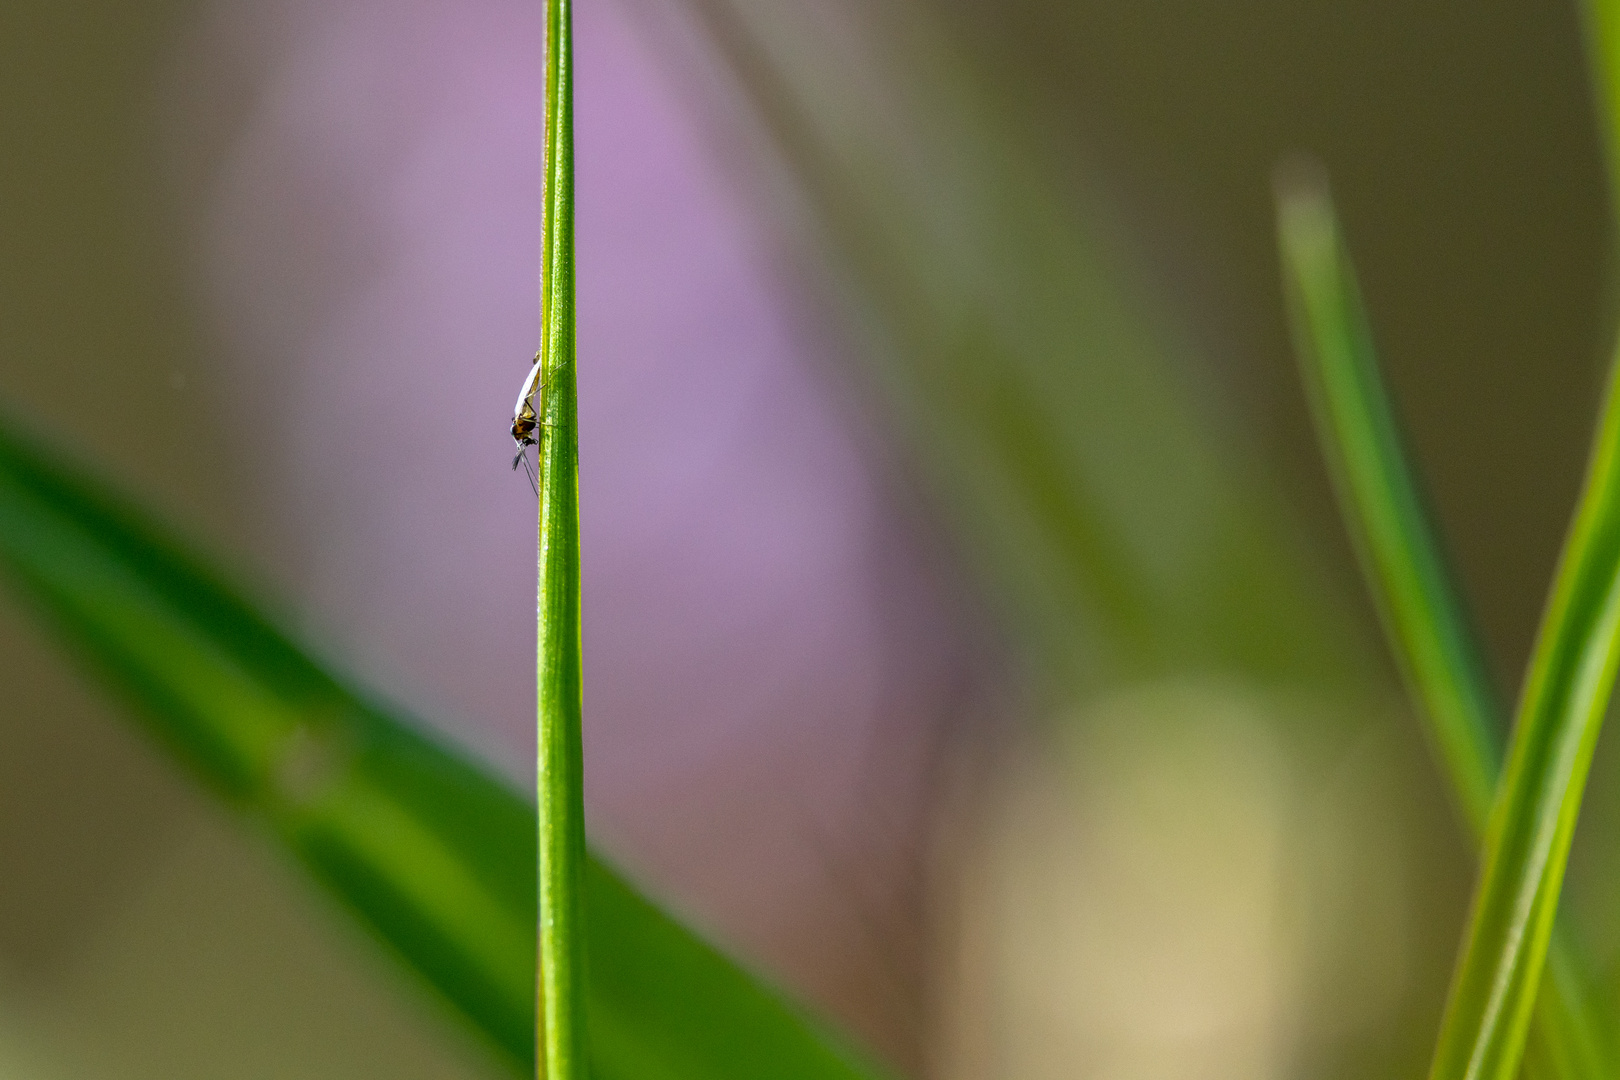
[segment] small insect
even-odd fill
[[[523,381],[514,409],[511,431],[517,449],[512,466],[515,471],[521,461],[538,496],[538,482],[536,472],[529,464],[527,450],[538,443],[537,432],[542,425],[536,407],[539,403],[543,409],[544,377],[542,356],[537,352],[533,366]]]

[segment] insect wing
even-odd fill
[[[542,358],[537,354],[533,365],[520,387],[520,391],[514,406],[513,414],[514,424],[521,419],[530,419],[536,416],[535,399],[543,389]]]

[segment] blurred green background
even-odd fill
[[[0,749],[0,1075],[23,1077],[336,1076],[501,1076],[487,1052],[409,983],[258,837],[251,837],[165,760],[7,597],[0,618],[0,665],[4,683]],[[195,226],[178,194],[164,98],[180,42],[202,15],[197,5],[23,4],[0,9],[0,125],[6,150],[0,227],[0,367],[6,415],[77,450],[249,577],[258,552],[242,517],[241,467],[255,452],[255,417],[219,416],[218,372],[184,263]]]
[[[1575,10],[1564,4],[1345,3],[1119,4],[942,0],[882,9],[898,30],[925,9],[1008,124],[1006,132],[1076,205],[1111,207],[1098,226],[1221,391],[1215,405],[1328,572],[1321,604],[1346,626],[1348,654],[1376,640],[1319,464],[1286,336],[1275,256],[1269,175],[1279,156],[1304,150],[1327,164],[1392,385],[1505,698],[1513,695],[1578,481],[1611,321],[1608,213]],[[0,1072],[28,1077],[484,1075],[494,1067],[431,1002],[407,985],[258,841],[246,837],[151,751],[6,600],[0,628]],[[250,582],[278,557],[246,523],[257,416],[223,415],[217,345],[187,282],[192,218],[172,136],[174,65],[200,7],[10,0],[0,21],[0,408],[90,458]],[[1311,887],[1356,897],[1344,920],[1373,919],[1402,956],[1364,959],[1367,980],[1400,983],[1387,1011],[1293,1052],[1288,1068],[1423,1060],[1470,879],[1469,858],[1415,728],[1399,717],[1295,770],[1293,784],[1326,788],[1337,767],[1351,808],[1322,827],[1358,829],[1341,866]],[[975,1033],[987,993],[1034,1010],[1046,976],[984,958],[1020,939],[1001,889],[1045,898],[1074,917],[1124,901],[1066,887],[1050,853],[1067,850],[1100,864],[1160,848],[1096,826],[1054,827],[1069,811],[1028,808],[1067,784],[1014,751],[962,810],[958,853],[937,876],[939,922],[922,1021],[870,1033],[894,1059],[943,1075],[1064,1075],[1035,1045]],[[1269,735],[1267,689],[1192,684],[1090,704],[1060,762],[1079,761],[1081,822],[1112,821],[1122,807],[1193,824],[1177,834],[1190,853],[1220,846],[1197,828],[1250,839],[1215,875],[1260,878],[1301,854],[1301,841],[1268,833],[1292,798],[1266,761],[1300,752]],[[1620,812],[1613,754],[1601,748],[1574,864],[1572,902],[1604,958],[1620,946],[1620,925],[1606,915]],[[1377,836],[1401,835],[1401,888],[1382,907],[1359,889],[1378,874]],[[1208,776],[1207,797],[1182,804],[1153,794],[1165,776]],[[1340,993],[1299,992],[1300,1002],[1355,997],[1353,966],[1328,958],[1319,966]],[[1241,984],[1244,960],[1187,944],[1187,955]],[[1199,724],[1182,724],[1176,694],[1199,696]],[[1261,1049],[1221,1060],[1269,1062]],[[1085,1073],[1129,1072],[1090,1060]],[[151,1018],[192,1016],[183,1028]]]

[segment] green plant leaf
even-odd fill
[[[1485,839],[1482,877],[1476,889],[1462,956],[1454,978],[1431,1072],[1432,1080],[1508,1080],[1517,1069],[1550,938],[1571,841],[1596,740],[1610,698],[1620,647],[1620,474],[1615,457],[1620,444],[1620,402],[1613,368],[1586,480],[1535,645],[1503,777]]]
[[[575,346],[571,0],[548,0],[540,369],[544,391],[539,413],[538,632],[537,666],[539,893],[539,1035],[544,1075],[552,1080],[583,1080],[589,1073],[582,886],[585,846],[583,787],[581,622]]]
[[[1610,696],[1620,651],[1620,473],[1614,460],[1620,435],[1620,406],[1612,377],[1587,479],[1535,647],[1503,780],[1487,833],[1482,877],[1477,888],[1462,956],[1453,984],[1431,1073],[1432,1080],[1508,1080],[1517,1068],[1549,941],[1570,844],[1595,743]]]
[[[1397,662],[1414,697],[1462,815],[1477,844],[1484,841],[1501,766],[1503,718],[1459,594],[1450,577],[1403,446],[1399,427],[1384,388],[1352,267],[1343,247],[1324,175],[1304,165],[1278,175],[1279,232],[1285,283],[1301,370],[1341,508]],[[1531,1060],[1538,1076],[1593,1080],[1610,1075],[1596,994],[1566,933],[1555,929],[1548,952],[1548,970],[1537,1000],[1537,1042]]]
[[[1324,179],[1302,166],[1279,178],[1279,235],[1297,354],[1320,440],[1345,518],[1398,665],[1418,701],[1464,817],[1477,835],[1483,836],[1501,766],[1501,715],[1471,628],[1430,526],[1415,479],[1408,468],[1397,423],[1386,396],[1352,270],[1343,251]]]
[[[1620,4],[1612,0],[1582,0],[1581,4],[1587,49],[1594,91],[1594,99],[1610,184],[1612,206],[1620,208]]]
[[[0,425],[0,563],[45,621],[144,720],[146,728],[203,783],[268,829],[311,874],[492,1043],[518,1074],[534,1075],[537,843],[534,806],[375,699],[337,679],[182,548],[81,474]],[[597,858],[584,868],[591,1050],[595,1073],[604,1080],[753,1080],[765,1074],[802,1080],[858,1080],[882,1075],[804,1015],[642,898]]]

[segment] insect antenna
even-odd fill
[[[522,463],[525,471],[537,498],[539,497],[538,482],[535,468],[531,466],[528,455],[528,448],[525,446],[520,448],[518,458]]]

